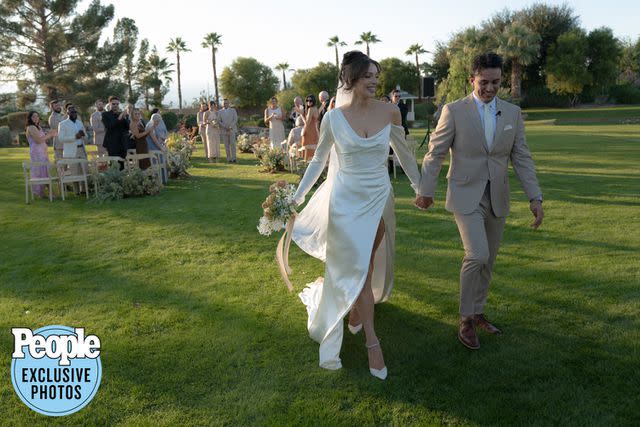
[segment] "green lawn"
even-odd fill
[[[29,156],[25,148],[0,149],[0,232],[3,238],[0,284],[0,425],[311,425],[532,425],[639,425],[638,394],[640,387],[640,125],[556,126],[537,125],[527,130],[545,196],[546,221],[537,232],[527,227],[532,219],[517,180],[513,178],[513,207],[497,263],[487,313],[504,331],[503,337],[480,335],[482,348],[477,352],[467,351],[456,339],[458,280],[462,249],[452,215],[444,210],[444,170],[435,208],[426,214],[413,208],[409,185],[404,175],[395,183],[398,228],[395,290],[390,302],[376,307],[376,324],[389,370],[387,382],[378,381],[369,375],[363,337],[345,334],[342,355],[344,368],[336,373],[318,368],[318,345],[307,336],[305,307],[282,283],[273,257],[278,236],[261,237],[256,229],[261,203],[276,176],[258,173],[250,155],[240,155],[238,165],[208,164],[196,156],[192,179],[172,181],[159,196],[96,204],[74,197],[65,202],[40,200],[26,206],[20,162]],[[9,372],[13,342],[11,326],[38,327],[51,324],[83,327],[102,338],[103,381],[93,403],[78,413],[62,419],[47,418],[30,411],[13,392]],[[323,265],[295,248],[291,253],[292,278],[297,290],[323,273]]]
[[[640,106],[618,106],[614,107],[589,107],[568,109],[548,108],[536,108],[528,109],[524,111],[527,115],[527,120],[533,121],[550,120],[556,120],[556,124],[570,125],[581,124],[624,124],[631,123],[636,124],[640,123]]]

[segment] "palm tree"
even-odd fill
[[[405,55],[415,55],[417,79],[418,100],[421,101],[422,97],[422,91],[420,90],[421,86],[420,77],[420,67],[418,54],[423,54],[429,52],[423,49],[422,45],[417,43],[410,46],[405,53]]]
[[[328,47],[334,47],[335,49],[335,56],[336,66],[339,71],[340,68],[338,46],[342,47],[347,45],[344,41],[340,41],[338,36],[335,36],[330,38],[328,43],[327,44]]]
[[[156,47],[154,46],[145,63],[145,75],[143,79],[145,86],[153,89],[153,97],[152,95],[153,104],[157,107],[161,107],[163,98],[166,92],[166,87],[163,91],[163,85],[165,86],[172,81],[171,75],[173,72],[172,68],[173,64],[169,63],[167,58],[160,57]]]
[[[179,109],[182,110],[182,103],[181,80],[181,73],[180,56],[180,52],[186,52],[190,51],[184,41],[181,37],[176,37],[175,39],[171,39],[166,49],[169,52],[176,52],[177,68],[178,89],[179,105]]]
[[[274,68],[277,70],[282,71],[283,89],[283,90],[287,90],[287,85],[285,71],[289,70],[289,64],[285,62],[284,63],[280,63]]]
[[[366,52],[367,56],[370,56],[370,49],[369,45],[372,44],[376,43],[381,42],[381,40],[377,38],[377,36],[371,32],[369,31],[370,32],[365,32],[360,35],[360,39],[354,43],[357,45],[359,45],[364,43],[366,46]]]
[[[514,100],[520,100],[521,93],[522,68],[532,63],[538,57],[540,49],[540,35],[532,31],[525,25],[517,21],[510,25],[498,36],[499,40],[499,44],[498,53],[511,61],[512,68],[511,77],[511,95]]]
[[[201,45],[204,49],[205,48],[211,47],[212,59],[212,64],[214,84],[215,94],[215,99],[217,103],[219,99],[218,83],[216,65],[216,55],[217,49],[221,44],[221,37],[223,36],[215,32],[206,34]]]

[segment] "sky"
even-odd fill
[[[112,37],[112,30],[118,18],[127,17],[135,19],[141,38],[146,38],[175,63],[175,55],[164,51],[171,37],[183,37],[191,51],[181,54],[183,103],[189,104],[203,91],[213,93],[213,81],[210,49],[200,47],[205,33],[214,32],[222,35],[222,44],[216,54],[218,74],[237,57],[253,57],[264,64],[272,67],[286,61],[293,70],[313,67],[320,61],[335,61],[334,49],[326,46],[329,38],[336,35],[348,45],[339,49],[341,54],[352,49],[365,49],[353,44],[362,32],[371,31],[382,41],[371,46],[371,55],[375,60],[390,57],[414,60],[403,54],[410,45],[418,42],[428,51],[433,50],[437,41],[447,41],[452,34],[464,28],[477,25],[503,9],[517,10],[533,5],[535,1],[514,0],[452,1],[410,0],[369,0],[365,2],[328,0],[306,1],[208,1],[185,0],[168,2],[160,1],[102,0],[102,4],[114,4],[115,18],[102,37]],[[636,17],[640,16],[640,3],[627,0],[605,2],[601,0],[546,1],[547,4],[569,4],[580,18],[581,26],[588,31],[603,26],[609,26],[618,38],[638,39],[640,32]],[[177,80],[175,76],[165,102],[177,107]],[[90,1],[82,0],[78,9],[85,10]],[[420,57],[421,62],[430,60],[430,54]],[[280,79],[281,72],[273,70]]]

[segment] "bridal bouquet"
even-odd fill
[[[281,180],[273,184],[269,188],[270,194],[262,204],[263,214],[259,221],[258,230],[261,235],[270,235],[274,232],[285,228],[286,224],[296,213],[293,199],[296,189],[296,185],[288,184],[285,180]]]

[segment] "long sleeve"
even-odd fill
[[[405,133],[403,126],[391,125],[390,144],[399,161],[402,168],[408,177],[411,183],[411,186],[417,194],[419,190],[420,180],[420,174],[415,157],[411,152],[406,145]]]
[[[58,137],[60,142],[64,144],[65,143],[75,143],[76,141],[75,135],[77,131],[75,127],[70,122],[64,121],[58,125]]]
[[[514,144],[511,151],[511,162],[516,173],[529,200],[543,196],[539,186],[533,160],[530,151],[526,142],[523,119],[520,111],[518,111],[517,125],[518,127],[515,138]]]
[[[330,123],[331,114],[327,114],[320,127],[320,133],[318,142],[314,156],[310,162],[294,196],[295,203],[299,205],[303,203],[306,195],[320,176],[325,166],[334,143],[334,139]]]
[[[422,170],[422,175],[420,183],[419,192],[420,196],[432,197],[434,196],[438,178],[443,161],[453,142],[455,135],[455,122],[452,116],[449,106],[445,104],[436,129],[429,142],[428,151],[423,159]]]

